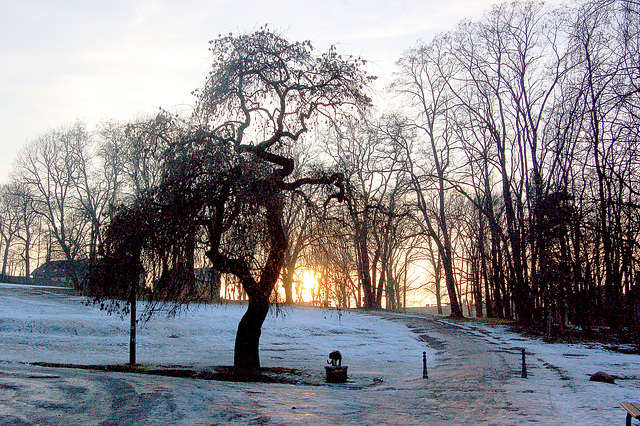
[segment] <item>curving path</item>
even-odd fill
[[[455,326],[442,321],[409,316],[393,316],[385,315],[405,323],[437,352],[434,368],[429,370],[429,379],[419,393],[425,412],[430,420],[436,424],[491,424],[501,418],[511,417],[512,413],[520,411],[510,402],[504,387],[507,381],[520,376],[517,352],[502,349],[478,336],[469,333]]]

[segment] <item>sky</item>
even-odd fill
[[[203,84],[210,64],[209,42],[220,34],[247,32],[266,24],[292,41],[310,40],[322,52],[335,43],[340,52],[361,57],[369,62],[369,73],[379,76],[379,85],[391,81],[395,62],[405,50],[416,45],[418,39],[429,41],[435,34],[452,29],[462,18],[479,19],[486,8],[499,0],[326,0],[320,1],[296,0],[175,0],[0,0],[0,182],[7,182],[13,161],[25,144],[52,129],[82,120],[91,128],[103,120],[128,121],[140,116],[157,112],[160,107],[173,111],[187,110],[194,102],[191,92]]]

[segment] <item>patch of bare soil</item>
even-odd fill
[[[244,371],[239,371],[230,366],[216,366],[199,370],[184,366],[176,365],[147,365],[141,364],[133,365],[125,364],[103,365],[84,365],[60,363],[36,362],[31,365],[56,368],[71,368],[107,372],[130,373],[184,378],[238,382],[253,382],[314,385],[316,381],[312,375],[299,370],[284,368],[262,368],[258,370]]]
[[[103,372],[130,373],[170,377],[231,382],[258,383],[273,383],[312,386],[326,386],[330,385],[326,380],[325,376],[320,373],[280,367],[271,367],[248,371],[237,370],[232,366],[213,366],[206,369],[195,369],[190,367],[177,365],[149,365],[139,364],[135,365],[125,364],[101,365],[87,365],[41,362],[31,363],[35,366],[58,368],[67,368],[99,371]],[[352,378],[341,386],[352,389],[360,389],[380,385],[382,381],[378,378],[369,379],[364,378]]]

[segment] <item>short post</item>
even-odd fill
[[[525,348],[522,348],[522,370],[521,377],[523,378],[527,378],[527,372],[525,354]]]
[[[423,379],[427,379],[428,378],[428,374],[426,356],[426,351],[423,351]]]

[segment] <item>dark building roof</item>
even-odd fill
[[[78,276],[82,276],[87,272],[89,265],[89,259],[81,259],[73,261],[63,260],[49,261],[42,264],[31,273],[32,277],[38,279],[66,279],[71,271],[75,271]]]

